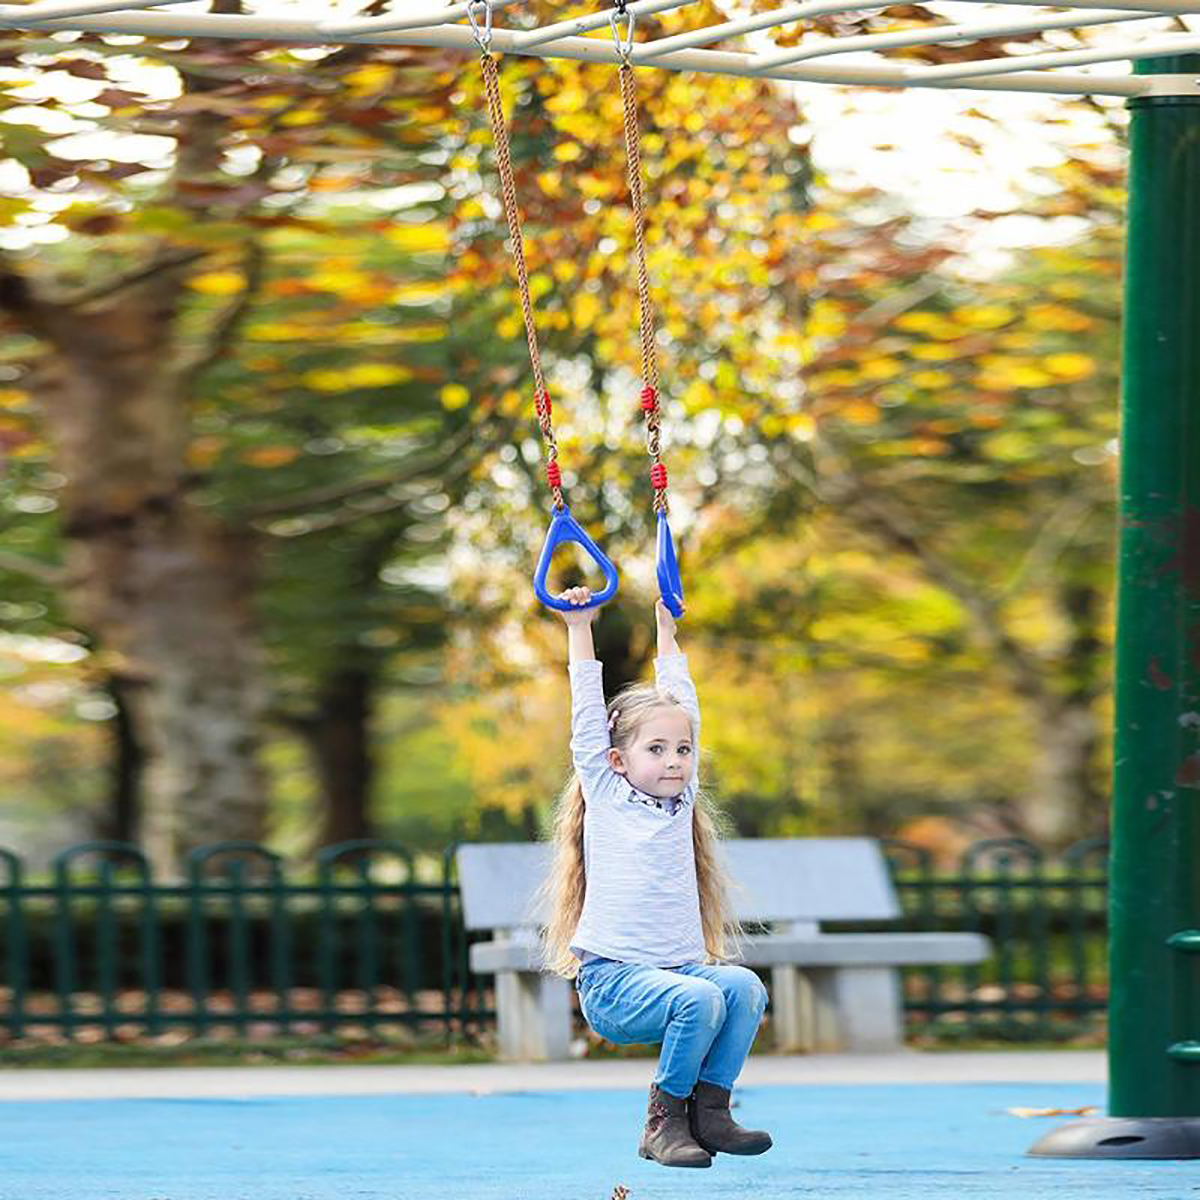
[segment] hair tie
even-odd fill
[[[612,731],[620,714],[620,709],[614,709],[608,719],[607,726],[609,731]]]

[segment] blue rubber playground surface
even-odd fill
[[[1104,1107],[1101,1085],[1018,1084],[780,1086],[738,1089],[736,1114],[744,1124],[771,1129],[776,1147],[760,1158],[718,1157],[709,1170],[667,1169],[635,1157],[645,1091],[532,1092],[480,1095],[391,1095],[237,1099],[17,1101],[0,1104],[0,1198],[12,1200],[610,1200],[617,1183],[629,1188],[629,1200],[678,1197],[751,1198],[835,1197],[956,1200],[1183,1199],[1200,1195],[1200,1163],[1043,1160],[1023,1156],[1028,1145],[1062,1118],[1023,1119],[1006,1113],[1007,1107]]]

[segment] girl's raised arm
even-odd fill
[[[559,613],[568,629],[568,658],[572,700],[571,751],[574,766],[584,788],[585,799],[593,795],[611,773],[607,758],[610,742],[602,681],[602,664],[596,659],[591,626],[599,611],[597,606]],[[589,588],[579,587],[563,591],[562,598],[577,604],[585,604],[591,595]]]
[[[596,661],[591,625],[600,611],[598,606],[558,613],[568,628],[568,660],[570,664],[585,661]],[[590,589],[585,587],[577,587],[568,589],[561,593],[561,599],[580,605],[586,604],[591,595]]]
[[[698,697],[688,670],[686,658],[677,642],[675,618],[659,599],[655,606],[657,633],[657,656],[655,662],[656,681],[658,685],[675,696],[687,712],[691,721],[695,743],[694,752],[698,750],[700,735],[700,715]]]

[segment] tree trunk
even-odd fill
[[[317,712],[314,718],[303,723],[303,730],[314,758],[321,786],[323,810],[319,845],[372,836],[368,810],[374,767],[370,751],[369,734],[375,678],[369,663],[358,663],[341,666],[324,680],[317,698]]]
[[[157,870],[173,874],[179,855],[192,847],[225,838],[261,839],[264,831],[265,786],[256,761],[262,702],[256,645],[249,616],[245,545],[178,500],[165,511],[144,513],[122,520],[68,523],[69,563],[79,580],[70,602],[79,620],[98,635],[128,696],[136,740],[146,749],[145,794],[138,831]]]
[[[129,842],[137,841],[145,763],[145,755],[137,739],[133,717],[124,682],[111,677],[106,688],[116,710],[111,726],[110,790],[108,806],[99,829],[100,836],[107,839]]]
[[[96,636],[108,668],[127,696],[136,740],[147,755],[140,837],[158,873],[175,875],[180,855],[191,847],[223,838],[262,838],[266,794],[257,759],[263,699],[258,644],[251,608],[256,546],[244,533],[226,528],[189,499],[185,457],[189,429],[185,387],[166,359],[179,284],[167,269],[86,313],[42,306],[38,315],[57,352],[41,363],[33,392],[44,413],[56,464],[68,481],[62,493],[66,566],[71,582],[64,595],[73,620]]]
[[[1095,713],[1095,703],[1102,687],[1101,641],[1098,628],[1103,597],[1095,587],[1082,583],[1066,582],[1057,590],[1061,609],[1071,623],[1071,633],[1059,678],[1060,694],[1048,695],[1037,707],[1041,737],[1029,792],[1021,805],[1022,819],[1032,839],[1056,845],[1103,834],[1107,825],[1107,798],[1097,781],[1097,759],[1102,737]]]
[[[626,608],[621,603],[613,603],[606,608],[604,618],[593,626],[597,658],[604,662],[604,685],[609,698],[623,688],[642,680],[647,658],[652,658],[656,652],[655,642],[651,641],[647,649],[640,654],[636,651],[634,625]],[[652,614],[649,621],[652,638],[654,629]]]
[[[851,721],[839,716],[822,723],[818,736],[819,743],[829,775],[828,795],[824,798],[826,802],[815,807],[815,815],[822,832],[837,831],[848,826],[864,833],[871,832],[866,827],[866,802],[858,732]]]
[[[1030,787],[1018,804],[1022,827],[1030,839],[1045,847],[1061,847],[1083,838],[1100,834],[1104,824],[1103,805],[1092,784],[1091,771],[1099,740],[1098,724],[1090,703],[1068,701],[1040,706],[1038,719],[1040,734],[1030,775]]]

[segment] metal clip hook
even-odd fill
[[[610,23],[617,51],[625,65],[630,65],[630,58],[634,42],[635,13],[622,5],[610,11]],[[628,22],[626,34],[623,41],[619,29],[619,22],[622,18]]]
[[[492,35],[492,14],[493,8],[491,0],[470,0],[466,12],[471,27],[476,40],[482,51],[487,52],[490,46]],[[482,4],[485,11],[485,20],[484,27],[482,31],[476,21],[474,11],[476,4]]]

